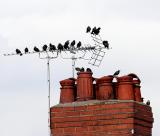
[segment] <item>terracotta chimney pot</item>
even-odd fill
[[[60,102],[60,103],[64,103],[73,102],[75,101],[75,81],[71,79],[67,79],[60,81],[61,87]]]
[[[93,73],[91,72],[80,72],[76,74],[78,75],[77,82],[77,101],[83,101],[93,99],[93,82],[94,78],[92,76]]]
[[[135,97],[135,101],[142,102],[143,102],[141,96],[141,92],[140,88],[141,88],[140,84],[140,80],[133,80],[133,85]]]
[[[118,99],[121,100],[134,100],[134,96],[133,85],[133,81],[132,83],[133,79],[131,76],[123,76],[121,77],[117,77],[118,85]]]
[[[114,98],[113,91],[113,85],[112,84],[113,76],[104,76],[104,77],[97,79],[96,83],[98,88],[97,91],[97,97],[95,98],[102,100],[113,99]]]

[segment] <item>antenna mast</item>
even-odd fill
[[[94,46],[92,46],[89,44],[82,44],[80,41],[78,42],[76,48],[75,45],[76,43],[74,39],[70,44],[68,39],[63,46],[60,42],[57,47],[54,45],[50,43],[49,46],[45,45],[42,48],[42,50],[40,50],[35,46],[33,52],[29,52],[28,48],[25,48],[23,53],[18,49],[17,48],[15,53],[5,54],[3,55],[6,56],[10,56],[19,55],[21,56],[31,54],[39,54],[39,58],[42,59],[47,59],[47,73],[48,91],[48,122],[49,136],[53,135],[51,134],[50,113],[51,115],[50,111],[51,103],[50,104],[51,98],[51,92],[50,73],[50,60],[56,59],[59,55],[60,53],[61,58],[64,59],[71,59],[72,61],[72,76],[74,79],[75,71],[76,60],[80,59],[89,61],[88,63],[94,66],[95,66],[99,67],[105,55],[105,51],[102,49],[110,49],[108,41],[103,41],[100,35],[99,36],[100,30],[102,28],[98,27],[99,28],[94,27],[92,30],[90,26],[88,26],[85,32],[90,34],[92,39],[94,42]],[[68,54],[72,56],[67,57],[62,55],[63,51],[64,52]],[[90,58],[86,58],[86,55],[91,52],[92,52],[92,54]],[[45,57],[40,56],[45,53]],[[78,54],[79,56],[76,55]]]

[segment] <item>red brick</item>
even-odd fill
[[[63,128],[63,132],[65,133],[68,132],[66,133],[70,132],[74,132],[72,133],[76,132],[76,128],[74,127],[70,127],[66,128]]]
[[[102,103],[94,105],[75,106],[71,107],[56,108],[55,110],[52,110],[51,117],[51,124],[52,132],[55,136],[117,136],[122,135],[127,136],[131,136],[131,129],[135,129],[135,136],[141,136],[139,135],[147,136],[151,136],[152,130],[153,117],[150,106],[140,104],[136,102],[123,102],[110,104],[106,104],[102,102]]]

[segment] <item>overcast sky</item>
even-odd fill
[[[87,61],[85,62],[81,60],[76,62],[76,66],[82,66],[92,68],[95,78],[114,73],[117,69],[121,70],[121,76],[132,72],[137,74],[142,81],[142,95],[145,99],[145,103],[150,98],[152,108],[153,106],[154,121],[153,136],[159,136],[160,120],[160,112],[159,108],[160,100],[160,92],[158,86],[160,82],[160,71],[159,73],[160,65],[160,40],[159,36],[160,30],[160,0],[56,0],[0,0],[0,136],[47,136],[48,132],[47,123],[47,94],[47,69],[45,60],[40,60],[37,55],[28,55],[21,57],[17,56],[7,57],[2,56],[5,53],[10,53],[14,52],[16,48],[24,49],[27,45],[31,50],[34,46],[40,47],[44,44],[52,43],[57,44],[66,40],[72,40],[81,41],[84,43],[92,43],[90,36],[85,33],[85,29],[89,25],[93,27],[98,26],[102,27],[101,36],[105,39],[109,41],[112,50],[107,51],[101,66],[99,68],[90,66]],[[52,100],[52,105],[59,103],[59,81],[66,78],[71,77],[72,73],[71,68],[71,60],[64,60],[59,58],[51,62],[51,78]]]

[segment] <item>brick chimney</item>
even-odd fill
[[[131,74],[124,76],[120,77],[116,77],[117,82],[113,82],[113,76],[105,76],[97,79],[92,77],[92,73],[86,72],[79,72],[77,79],[68,79],[61,81],[61,98],[59,104],[51,107],[51,132],[53,136],[121,136],[119,135],[128,136],[151,136],[152,134],[153,116],[151,106],[144,104],[141,97],[140,82],[139,78],[135,74]],[[94,79],[97,83],[93,84]]]

